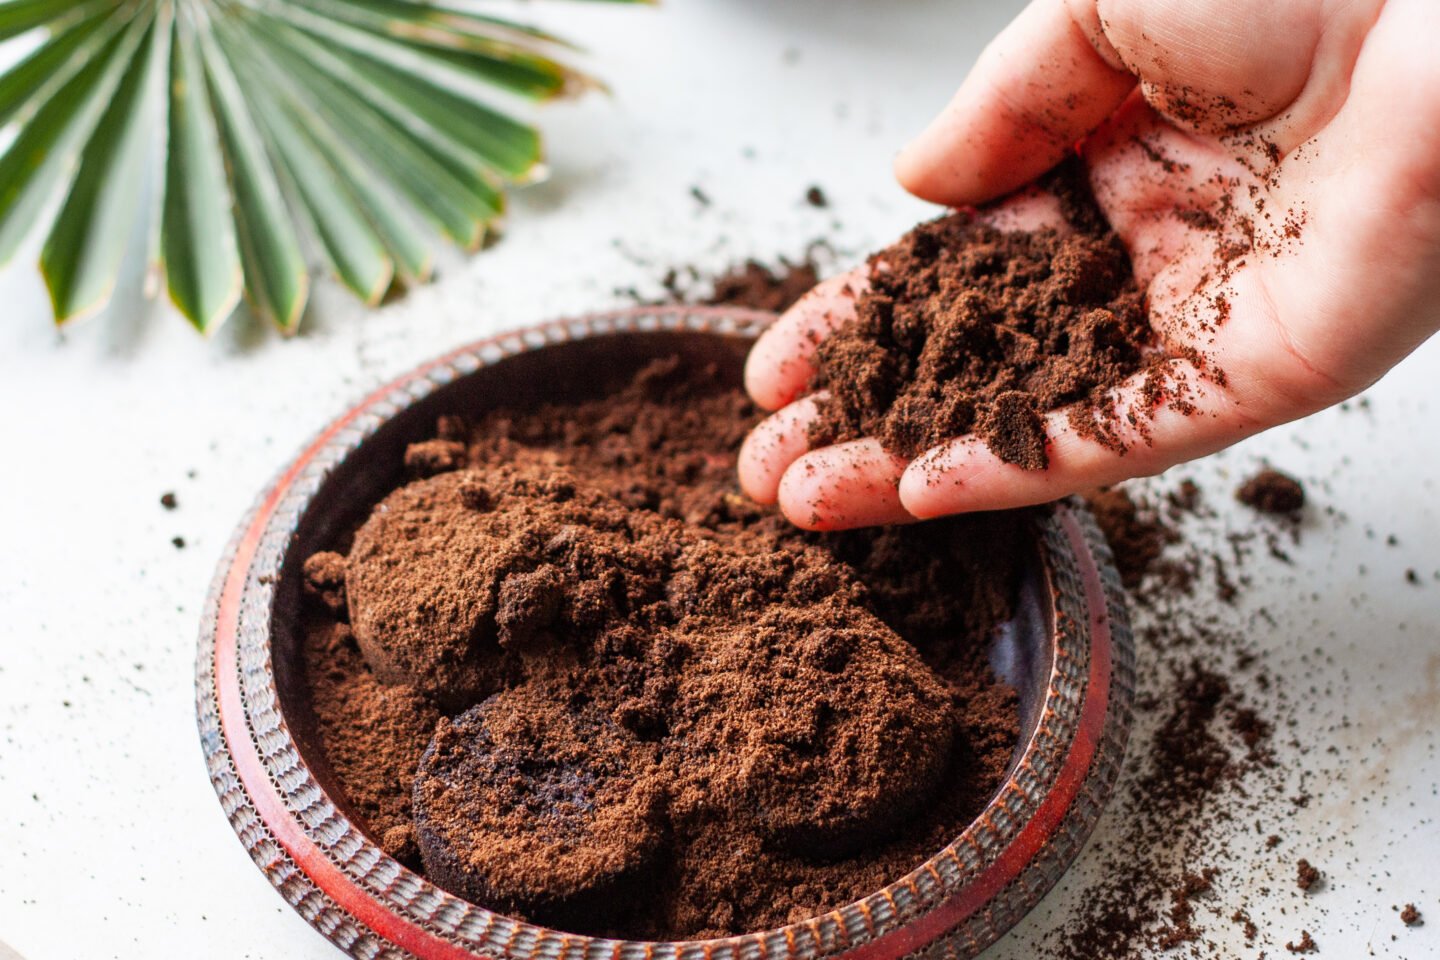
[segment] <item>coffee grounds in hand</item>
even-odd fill
[[[1125,248],[1103,220],[1076,168],[1064,167],[1047,179],[1048,188],[1061,197],[1069,230],[1001,231],[963,210],[922,225],[870,259],[869,287],[855,299],[856,316],[818,344],[812,388],[828,392],[808,433],[815,446],[874,436],[888,452],[909,459],[950,438],[975,432],[1000,459],[1036,471],[1048,466],[1043,413],[1068,407],[1070,424],[1081,434],[1118,451],[1126,448],[1119,431],[1122,415],[1107,396],[1110,389],[1141,369],[1154,348],[1154,338]]]
[[[1294,478],[1275,469],[1265,469],[1245,481],[1236,492],[1236,499],[1258,511],[1272,515],[1293,517],[1303,509],[1305,502],[1304,487]]]
[[[873,892],[918,865],[959,833],[1001,783],[1019,737],[1015,694],[992,676],[985,657],[993,628],[1006,617],[1029,532],[1025,514],[963,518],[904,529],[807,534],[745,498],[734,483],[734,451],[758,412],[715,370],[662,359],[593,401],[491,413],[472,425],[442,417],[436,439],[413,445],[405,460],[413,480],[390,495],[355,532],[345,552],[318,552],[307,565],[309,676],[326,761],[358,818],[387,850],[463,897],[573,931],[665,939],[734,934],[793,922]]]

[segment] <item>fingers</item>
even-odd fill
[[[883,451],[878,440],[868,438],[822,448],[801,456],[786,469],[779,485],[778,499],[781,509],[790,521],[800,527],[813,530],[836,530],[911,521],[911,517],[900,504],[897,486],[908,462]]]
[[[763,332],[752,348],[747,359],[744,376],[746,388],[753,400],[764,409],[777,410],[803,394],[814,373],[811,357],[820,341],[830,332],[854,316],[854,300],[868,285],[868,267],[862,267],[821,282]]]
[[[1015,508],[1048,502],[1074,493],[1136,477],[1156,474],[1175,464],[1219,450],[1269,425],[1235,403],[1221,388],[1202,377],[1189,361],[1169,360],[1167,383],[1183,387],[1183,398],[1191,407],[1188,414],[1168,404],[1129,422],[1123,412],[1146,407],[1146,375],[1137,375],[1115,391],[1116,409],[1122,412],[1113,428],[1125,448],[1123,453],[1080,434],[1064,410],[1046,415],[1048,469],[1033,472],[1000,460],[975,436],[962,437],[930,450],[910,464],[899,481],[898,499],[905,512],[924,520],[954,513]]]
[[[809,449],[807,435],[808,427],[818,416],[817,400],[824,395],[815,395],[791,403],[757,425],[744,440],[738,458],[738,470],[741,487],[750,498],[761,504],[776,503],[781,479],[786,469]]]
[[[1064,0],[1035,0],[987,48],[949,105],[896,159],[895,174],[905,188],[921,198],[950,205],[975,205],[1012,191],[1054,166],[1078,141],[1098,126],[1122,101],[1135,84],[1135,78],[1105,58],[1071,14]],[[1093,16],[1093,3],[1074,5]],[[1098,38],[1097,16],[1090,28]]]
[[[1062,234],[1069,234],[1074,230],[1064,216],[1059,197],[1034,185],[1020,190],[1001,201],[978,212],[978,217],[1000,231],[1034,231],[1047,228],[1055,229]]]

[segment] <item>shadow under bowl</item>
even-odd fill
[[[321,933],[354,957],[411,957],[441,960],[892,960],[911,955],[957,960],[973,956],[1002,935],[1042,898],[1074,859],[1097,820],[1118,774],[1132,715],[1134,655],[1122,593],[1108,548],[1085,507],[1075,500],[1059,502],[1041,517],[1013,619],[997,628],[990,655],[996,672],[1019,691],[1021,733],[1007,777],[983,810],[954,841],[882,890],[798,924],[723,939],[667,942],[613,940],[565,933],[506,917],[444,891],[384,853],[351,818],[321,750],[304,688],[301,617],[301,562],[329,544],[400,482],[404,447],[429,436],[438,415],[583,398],[655,358],[673,355],[714,363],[738,385],[747,347],[774,315],[730,308],[639,308],[558,322],[469,345],[428,363],[372,394],[323,430],[261,495],[227,547],[207,600],[197,662],[197,714],[209,773],[226,814],[255,862],[292,906]]]

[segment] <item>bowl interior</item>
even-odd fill
[[[363,829],[364,822],[354,817],[321,748],[304,674],[300,565],[311,553],[331,546],[339,536],[363,519],[371,507],[403,480],[402,453],[409,443],[432,436],[437,416],[446,413],[473,413],[501,406],[521,408],[543,402],[582,400],[616,390],[649,360],[678,354],[686,360],[714,364],[724,380],[739,385],[749,338],[685,331],[650,331],[568,341],[513,355],[447,384],[391,418],[327,477],[301,518],[285,556],[275,588],[272,627],[273,668],[282,713],[301,754],[329,797]],[[1054,603],[1049,576],[1037,546],[1031,546],[1019,587],[1014,616],[996,628],[990,652],[991,668],[1019,693],[1020,733],[1011,761],[1012,770],[1039,727],[1054,662]]]

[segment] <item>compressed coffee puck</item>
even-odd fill
[[[476,903],[547,925],[576,932],[589,932],[601,916],[614,920],[617,904],[644,891],[662,865],[666,830],[664,791],[652,775],[653,759],[644,747],[595,711],[499,694],[452,720],[441,721],[421,760],[413,791],[416,837],[427,875],[436,883]]]

